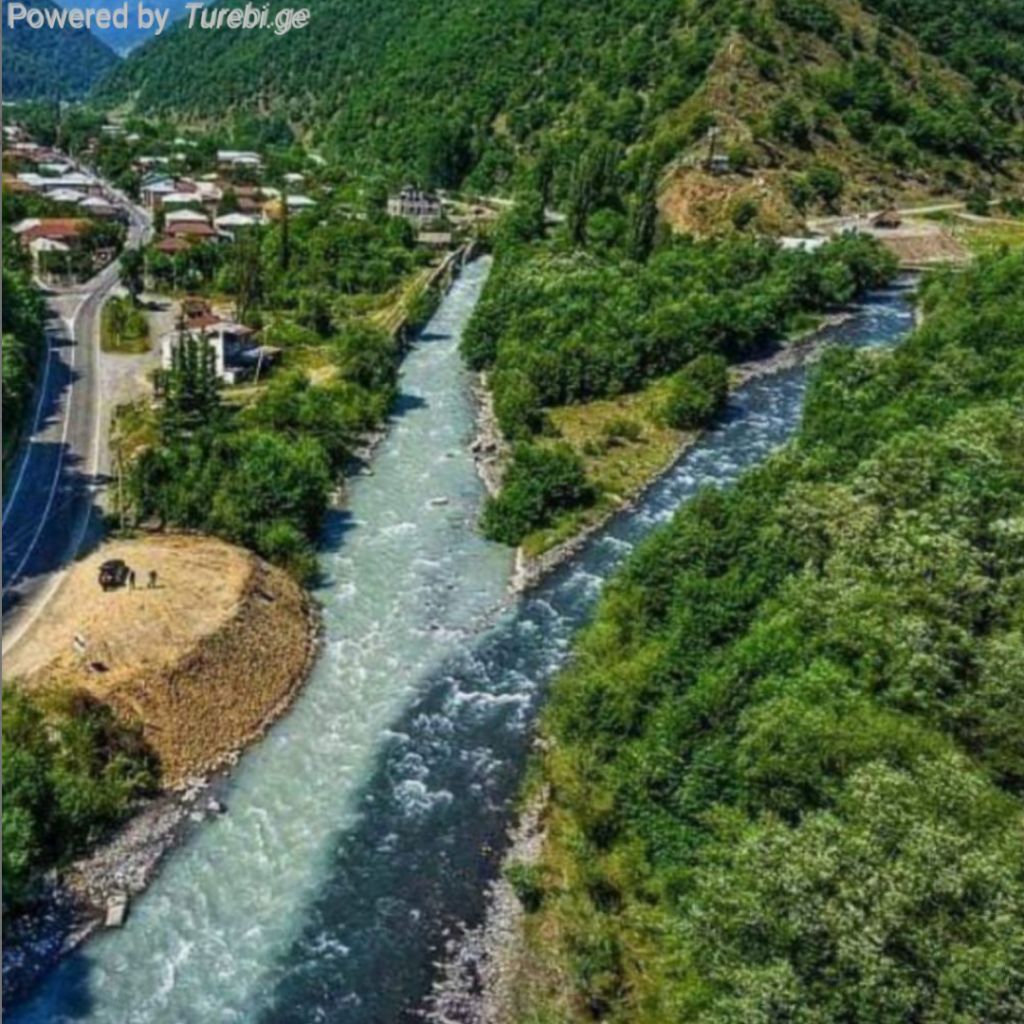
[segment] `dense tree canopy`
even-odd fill
[[[811,388],[803,425],[793,443],[729,491],[703,493],[639,550],[605,595],[596,623],[581,639],[576,666],[557,683],[545,723],[544,774],[553,786],[552,832],[542,876],[540,902],[580,1000],[592,1016],[625,1023],[795,1021],[810,1024],[924,1021],[1009,1022],[1024,1014],[1024,806],[1023,604],[1024,568],[1024,346],[1024,254],[995,256],[958,275],[942,274],[924,287],[925,324],[899,349],[889,353],[829,353]]]
[[[719,241],[669,240],[641,264],[628,260],[619,249],[569,249],[559,240],[547,245],[508,245],[499,249],[497,262],[463,340],[463,350],[472,368],[491,370],[497,412],[503,429],[512,437],[527,436],[539,426],[541,408],[634,391],[655,377],[672,373],[702,354],[717,354],[731,361],[748,358],[779,342],[798,315],[846,302],[863,289],[884,281],[893,270],[893,259],[869,239],[849,237],[834,242],[816,255],[781,252],[773,242],[732,237]]]
[[[9,0],[4,0],[1,7],[4,29],[4,54],[2,80],[4,98],[8,101],[38,98],[51,101],[81,98],[100,78],[119,62],[116,54],[87,29],[52,29],[48,27],[35,29],[20,20],[12,28],[7,25]],[[61,9],[51,0],[33,0],[27,7],[48,11]]]
[[[45,307],[41,296],[32,281],[30,264],[26,254],[11,233],[5,207],[3,236],[2,327],[3,431],[5,440],[17,438],[24,423],[38,367],[44,355],[46,342],[44,333]]]
[[[135,798],[152,789],[156,780],[156,765],[139,732],[118,722],[108,708],[83,695],[38,698],[26,695],[8,680],[3,689],[3,899],[5,908],[16,907],[30,896],[33,876],[77,853],[125,815]]]

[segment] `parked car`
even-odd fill
[[[111,559],[101,564],[99,571],[99,584],[104,591],[118,589],[124,586],[128,579],[130,571],[128,565],[121,559]]]

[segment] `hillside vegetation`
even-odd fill
[[[174,30],[132,56],[100,88],[101,100],[134,103],[139,110],[210,120],[259,114],[266,122],[308,137],[355,164],[379,164],[436,185],[472,184],[483,189],[506,184],[522,161],[550,155],[556,197],[568,188],[574,165],[596,136],[610,140],[635,181],[650,154],[662,168],[703,156],[706,131],[715,124],[737,170],[809,169],[823,160],[837,165],[864,189],[895,186],[926,172],[937,185],[955,186],[978,174],[1008,170],[1019,153],[1023,70],[1019,8],[1009,1],[900,3],[890,0],[614,0],[570,0],[556,5],[524,0],[488,5],[462,0],[425,5],[414,0],[323,0],[313,8],[311,29],[284,35]]]
[[[772,240],[737,231],[724,238],[681,237],[658,228],[652,177],[634,201],[625,201],[605,143],[588,150],[573,177],[564,226],[551,230],[543,226],[541,188],[524,187],[494,232],[495,264],[460,345],[469,367],[486,373],[496,420],[505,438],[515,443],[500,496],[490,498],[481,524],[486,535],[535,554],[582,528],[581,512],[590,523],[628,498],[643,478],[629,482],[626,494],[585,478],[585,462],[667,430],[675,441],[647,471],[656,473],[682,439],[679,432],[704,428],[722,410],[728,393],[728,365],[778,353],[788,336],[893,277],[897,261],[874,239],[859,235],[835,238],[814,254],[784,250]],[[600,436],[585,436],[575,452],[559,429],[557,411],[603,401],[620,406],[623,414],[602,423]],[[647,407],[646,424],[625,415],[627,406]]]
[[[2,5],[3,31],[3,51],[2,84],[5,101],[33,99],[66,100],[80,98],[119,61],[116,54],[102,41],[85,29],[32,29],[19,21],[13,29],[7,27],[7,4],[5,0]],[[33,0],[27,6],[44,10],[58,7],[49,0]]]
[[[603,598],[596,622],[581,638],[576,665],[557,682],[544,722],[543,778],[550,784],[549,839],[542,865],[512,873],[529,907],[534,962],[542,965],[520,1020],[642,1022],[864,1024],[888,1021],[1007,1023],[1024,1015],[1024,805],[1024,617],[1024,408],[1024,356],[1018,330],[1024,310],[1024,255],[1003,253],[960,275],[935,278],[923,289],[927,322],[902,348],[887,354],[833,351],[818,371],[796,441],[729,491],[704,493],[639,550]]]
[[[2,331],[2,421],[4,440],[4,458],[13,451],[25,422],[37,372],[44,355],[46,342],[44,330],[45,310],[43,299],[32,280],[30,259],[8,227],[19,218],[9,216],[17,210],[17,204],[9,203],[5,195],[3,210]]]

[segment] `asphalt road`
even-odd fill
[[[99,318],[105,300],[119,283],[117,264],[112,264],[84,285],[48,296],[47,357],[41,371],[31,427],[7,480],[2,519],[2,602],[3,650],[9,650],[40,613],[61,582],[63,571],[81,550],[100,535],[102,525],[98,500],[107,482],[105,442],[108,411],[104,406],[99,367]],[[150,228],[144,213],[130,206],[128,246],[140,245]]]

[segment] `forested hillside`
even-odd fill
[[[85,29],[33,29],[20,22],[12,29],[7,28],[7,3],[2,3],[3,33],[3,49],[2,76],[3,94],[6,101],[40,98],[68,100],[81,97],[118,62],[118,58],[109,47]],[[31,8],[52,9],[57,6],[49,0],[32,0]]]
[[[551,787],[548,846],[541,866],[511,873],[531,913],[531,944],[522,1020],[646,1022],[852,1024],[913,1021],[1006,1024],[1024,1017],[1024,674],[1024,347],[1024,254],[988,258],[959,276],[941,275],[923,289],[927,322],[902,348],[887,354],[833,351],[820,366],[796,441],[729,491],[704,493],[640,550],[604,596],[596,622],[581,639],[576,666],[557,682],[546,717],[543,776]]]
[[[286,35],[173,31],[130,58],[103,86],[98,96],[108,101],[134,100],[139,110],[217,119],[256,111],[360,164],[375,162],[439,186],[469,180],[480,189],[505,184],[520,160],[553,149],[555,195],[567,188],[574,164],[596,137],[612,142],[635,179],[650,153],[661,168],[702,157],[707,129],[715,124],[736,171],[808,169],[824,160],[836,165],[859,187],[897,185],[903,180],[955,187],[977,173],[1006,171],[1020,151],[1023,101],[1020,12],[1009,0],[990,0],[985,4],[834,0],[568,0],[557,5],[525,0],[486,5],[467,0],[425,4],[412,0],[322,0],[312,7],[311,28]]]

